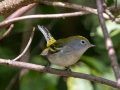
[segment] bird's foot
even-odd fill
[[[50,67],[51,63],[49,62],[45,68],[46,71],[49,71],[50,69]]]
[[[70,75],[72,71],[71,70],[70,68],[66,67],[65,66],[67,73],[67,75]],[[65,76],[64,75],[63,80],[66,82],[69,76]]]
[[[72,72],[70,68],[66,67],[65,67],[68,75],[72,74],[70,73]]]

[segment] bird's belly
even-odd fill
[[[75,64],[79,59],[80,57],[81,56],[74,53],[74,56],[73,53],[69,53],[65,54],[61,53],[58,54],[57,52],[56,54],[52,54],[48,56],[49,61],[54,64],[61,66],[67,66],[65,67]]]

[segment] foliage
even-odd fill
[[[104,38],[102,33],[98,18],[96,15],[85,15],[83,16],[73,17],[57,19],[38,19],[22,21],[17,22],[13,25],[15,26],[8,36],[1,40],[0,45],[0,58],[2,58],[11,59],[15,57],[20,53],[23,42],[23,35],[26,33],[30,33],[33,26],[34,27],[35,25],[36,29],[35,34],[31,45],[29,49],[29,62],[43,65],[47,65],[47,59],[39,55],[41,52],[45,47],[45,39],[43,39],[43,35],[41,33],[37,28],[37,24],[43,25],[47,27],[55,38],[58,39],[75,35],[81,35],[89,39],[91,43],[95,44],[97,46],[88,50],[87,50],[83,56],[77,64],[71,67],[72,71],[85,73],[109,79],[115,81],[115,77],[112,69],[111,68],[111,64],[105,46]],[[27,70],[22,74],[18,74],[22,70],[16,69],[18,68],[12,67],[0,66],[0,90],[67,90],[87,90],[99,90],[114,90],[116,89],[101,84],[81,79],[78,79],[69,77],[65,82],[63,77],[50,74],[39,72]],[[106,24],[113,42],[119,62],[120,64],[120,39],[119,41],[120,35],[120,25],[114,22],[107,20],[106,19]],[[42,5],[38,5],[34,10],[35,14],[40,14],[38,13],[46,14],[55,13],[68,12],[75,11],[70,9],[64,8],[55,7]],[[84,5],[94,7],[95,3],[94,0],[90,0],[86,1],[82,0],[75,0],[74,2],[70,0],[70,2]],[[109,6],[113,6],[113,0],[108,0],[106,1]],[[51,67],[65,70],[63,69],[65,68],[53,65]],[[4,32],[3,30],[0,34],[1,36]],[[0,20],[2,19],[1,17]],[[10,89],[5,89],[8,88]]]

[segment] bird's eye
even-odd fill
[[[85,44],[85,41],[83,40],[80,41],[82,42],[80,43]]]

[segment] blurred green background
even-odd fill
[[[79,62],[74,65],[71,67],[72,71],[85,73],[88,74],[97,76],[111,80],[115,81],[115,78],[107,52],[104,41],[103,35],[101,31],[101,29],[98,18],[96,15],[90,14],[88,15],[67,18],[51,19],[33,19],[15,22],[13,30],[9,33],[10,34],[0,41],[0,58],[8,59],[12,59],[19,55],[26,45],[28,41],[33,27],[36,27],[36,29],[34,37],[30,47],[26,53],[20,60],[20,61],[33,63],[43,65],[47,65],[47,59],[41,56],[40,55],[40,54],[45,47],[46,42],[42,34],[37,28],[37,24],[43,25],[48,28],[53,36],[57,39],[65,38],[71,36],[77,35],[81,35],[87,38],[92,43],[96,46],[87,50],[79,61]],[[116,89],[105,85],[94,82],[93,82],[86,80],[69,77],[65,82],[64,78],[60,76],[51,74],[34,71],[24,69],[20,69],[15,67],[2,66],[1,64],[0,69],[0,90],[116,90]],[[106,25],[108,29],[109,34],[113,42],[117,57],[119,61],[118,61],[120,64],[120,39],[119,41],[120,35],[120,25],[116,23],[109,20],[106,20]],[[53,14],[58,13],[75,12],[76,10],[58,7],[49,6],[45,5],[38,5],[32,9],[25,14],[25,15],[34,14]],[[61,1],[78,4],[88,6],[96,9],[96,5],[94,0],[61,0]],[[114,0],[106,0],[107,5],[110,7],[114,6]],[[66,68],[60,66],[52,65],[51,67],[64,70]],[[0,36],[4,33],[6,29],[0,32]],[[118,5],[120,5],[120,1],[118,0]],[[0,18],[1,22],[3,19],[1,16]]]

